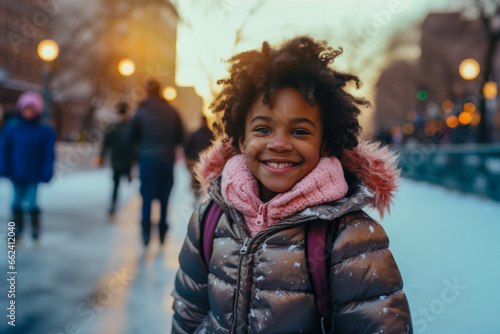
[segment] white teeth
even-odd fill
[[[275,168],[282,168],[293,167],[294,165],[294,163],[279,163],[267,161],[267,165],[268,165]]]

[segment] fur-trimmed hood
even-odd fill
[[[371,193],[370,206],[378,211],[381,217],[390,211],[390,206],[399,184],[400,171],[397,166],[397,156],[386,147],[381,146],[380,143],[361,140],[358,145],[354,150],[348,150],[344,151],[341,161],[342,167],[362,180]],[[201,154],[198,162],[195,167],[196,178],[200,181],[203,190],[207,190],[211,181],[216,179],[222,172],[228,160],[238,153],[230,141],[217,140],[205,151]]]

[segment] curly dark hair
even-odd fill
[[[265,94],[262,103],[272,108],[272,102],[280,88],[289,87],[297,89],[310,104],[318,104],[323,127],[323,145],[330,154],[340,158],[344,149],[351,150],[358,145],[358,136],[361,130],[357,117],[360,112],[358,105],[369,105],[368,101],[362,98],[355,97],[344,90],[347,84],[352,81],[358,89],[361,83],[357,76],[351,74],[339,72],[329,66],[343,50],[336,50],[328,46],[326,41],[316,41],[308,36],[300,36],[287,41],[278,48],[272,48],[268,42],[264,42],[261,51],[253,50],[240,53],[232,57],[227,61],[230,65],[229,72],[229,78],[218,80],[216,84],[224,84],[223,89],[210,106],[213,112],[219,116],[214,125],[217,134],[224,137],[233,138],[233,144],[238,150],[238,141],[245,133],[245,126],[246,116],[255,101],[260,95]]]

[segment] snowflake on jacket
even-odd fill
[[[388,238],[382,227],[361,210],[368,205],[378,210],[381,215],[388,211],[398,183],[399,173],[395,156],[385,148],[373,143],[361,142],[355,150],[345,152],[340,162],[348,188],[344,196],[336,200],[316,203],[305,208],[299,204],[295,212],[270,217],[273,223],[254,234],[247,226],[245,219],[249,214],[238,204],[228,202],[224,195],[228,165],[239,158],[231,143],[216,142],[200,159],[197,172],[209,195],[224,211],[216,229],[212,256],[207,268],[202,255],[200,222],[207,208],[207,202],[203,203],[195,210],[188,227],[188,233],[179,258],[181,266],[175,281],[173,333],[321,333],[320,320],[306,260],[305,240],[306,224],[319,218],[327,223],[340,219],[338,231],[333,243],[329,274],[330,297],[334,310],[335,333],[412,333],[411,317],[399,270],[390,251]],[[245,254],[240,253],[246,238],[247,250]],[[295,198],[288,198],[291,204]]]

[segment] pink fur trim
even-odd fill
[[[225,141],[219,139],[213,142],[209,148],[200,154],[199,160],[194,167],[194,171],[197,179],[201,184],[201,191],[207,191],[211,181],[217,178],[222,172],[227,161],[239,152],[232,145],[232,139]]]
[[[399,186],[399,181],[400,171],[397,166],[397,155],[387,148],[382,146],[377,142],[360,141],[357,147],[351,151],[345,151],[341,160],[343,166],[350,171],[362,179],[366,185],[374,194],[374,199],[370,205],[377,210],[382,218],[386,212],[389,213],[394,194]]]
[[[397,166],[397,156],[386,147],[382,147],[379,143],[360,140],[358,145],[353,151],[345,151],[341,161],[342,165],[362,179],[370,190],[375,194],[371,206],[377,210],[382,218],[385,212],[389,212],[391,203],[399,184],[399,179],[400,171]],[[228,160],[232,157],[238,154],[237,150],[232,146],[231,141],[225,141],[219,140],[214,142],[211,147],[201,154],[200,159],[195,168],[198,180],[200,181],[204,190],[208,189],[210,181],[217,178],[222,172]]]

